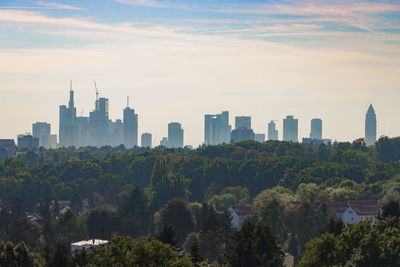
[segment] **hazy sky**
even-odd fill
[[[341,140],[352,140],[363,136],[365,115],[370,102],[374,105],[378,121],[378,135],[400,136],[400,1],[254,1],[250,0],[160,1],[156,0],[14,1],[0,0],[0,138],[15,138],[18,133],[30,132],[32,122],[45,121],[52,124],[52,132],[58,134],[58,106],[68,102],[69,80],[72,78],[78,114],[86,115],[94,108],[95,92],[92,81],[96,80],[101,96],[110,98],[110,116],[113,120],[121,118],[128,94],[139,117],[139,133],[151,132],[156,145],[167,132],[167,124],[172,121],[182,122],[185,132],[185,144],[197,145],[203,142],[204,114],[230,110],[230,122],[234,128],[234,116],[250,115],[255,133],[266,133],[268,122],[273,119],[277,121],[280,139],[282,135],[282,119],[290,113],[299,119],[299,137],[309,136],[310,120],[316,116],[323,119],[323,137]]]

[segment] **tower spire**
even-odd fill
[[[129,107],[129,96],[127,96],[127,107]]]
[[[70,80],[70,95],[69,104],[69,108],[74,108],[74,93],[72,89],[72,80]]]

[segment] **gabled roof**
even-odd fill
[[[256,214],[253,210],[251,205],[248,205],[244,206],[233,206],[231,207],[239,216],[254,215]]]
[[[361,201],[350,201],[348,202],[355,211],[359,216],[370,216],[372,215],[377,216],[382,207],[383,206],[379,205],[377,200],[365,200]]]
[[[329,202],[325,203],[328,209],[332,210],[336,213],[341,213],[345,212],[348,208],[352,208],[359,216],[377,216],[382,207],[382,206],[378,204],[377,200],[357,200],[359,201],[339,202]],[[290,202],[287,208],[292,209],[297,207],[302,204],[299,202]],[[319,208],[322,204],[322,202],[316,202],[315,204],[311,205],[311,209],[315,210]]]

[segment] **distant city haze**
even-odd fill
[[[298,140],[311,135],[310,121],[315,118],[322,118],[322,136],[333,140],[350,141],[365,136],[366,113],[371,103],[376,114],[377,128],[376,136],[400,136],[400,126],[398,115],[400,111],[400,35],[399,30],[400,4],[396,1],[375,2],[365,1],[300,1],[285,3],[250,1],[215,2],[205,1],[201,3],[172,1],[168,8],[157,1],[90,1],[58,1],[56,5],[50,2],[6,1],[0,2],[0,139],[16,139],[18,134],[32,131],[32,124],[38,122],[50,122],[52,134],[59,134],[59,104],[68,106],[70,79],[73,83],[75,115],[87,117],[94,108],[96,97],[93,81],[96,80],[100,98],[108,98],[108,113],[110,120],[123,119],[123,110],[126,106],[126,97],[130,96],[130,105],[138,115],[138,132],[136,138],[140,142],[142,133],[152,133],[153,146],[157,146],[162,138],[168,136],[168,123],[179,122],[184,130],[184,144],[196,147],[204,142],[204,115],[229,111],[229,123],[234,130],[236,116],[251,116],[251,126],[255,133],[268,135],[268,123],[275,120],[278,137],[282,141],[283,118],[291,114],[298,122]]]

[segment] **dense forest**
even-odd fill
[[[381,137],[373,147],[366,147],[364,140],[316,147],[293,143],[274,141],[262,143],[251,141],[227,145],[200,147],[196,149],[169,149],[158,147],[153,149],[114,147],[65,148],[34,151],[17,151],[17,157],[0,161],[0,237],[3,242],[0,246],[0,266],[281,266],[287,252],[293,255],[298,266],[396,266],[400,264],[399,216],[398,203],[400,199],[400,138]],[[384,207],[384,213],[374,225],[369,221],[346,226],[322,205],[318,210],[309,208],[315,202],[341,202],[350,200],[378,200]],[[240,230],[233,229],[227,207],[250,204],[256,214],[248,217]],[[71,255],[69,243],[93,238],[110,240],[109,245]],[[301,205],[295,212],[285,209],[291,201],[300,201]],[[67,202],[70,208],[61,212],[62,204]]]

